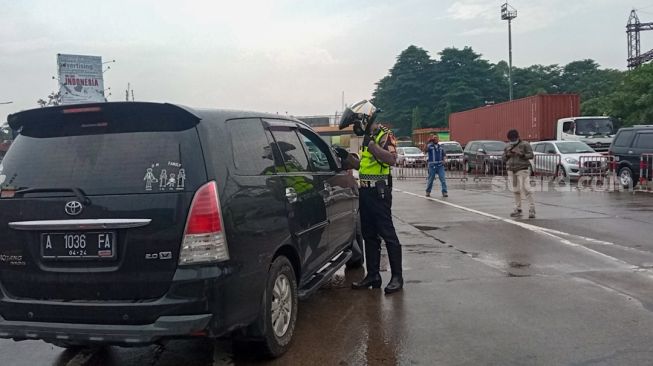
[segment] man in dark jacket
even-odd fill
[[[503,158],[506,164],[509,180],[511,184],[511,189],[514,194],[515,200],[515,207],[510,217],[521,217],[522,213],[521,203],[524,197],[529,203],[529,218],[535,218],[535,206],[529,178],[530,174],[530,161],[534,156],[530,143],[521,140],[517,130],[513,129],[508,132],[507,136],[509,143],[504,150]]]

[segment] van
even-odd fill
[[[211,109],[195,109],[171,104],[124,102],[50,107],[19,112],[8,117],[9,125],[19,132],[0,166],[0,337],[17,340],[38,339],[63,347],[109,344],[128,346],[148,344],[169,338],[230,336],[252,342],[270,356],[279,356],[289,347],[297,318],[298,302],[315,291],[349,260],[356,229],[358,202],[356,183],[327,144],[305,123],[278,115]]]

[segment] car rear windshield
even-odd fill
[[[75,120],[60,124],[37,123],[24,127],[11,146],[0,166],[0,189],[47,188],[78,188],[88,195],[151,193],[168,193],[195,190],[207,178],[197,132],[193,124],[178,130],[160,127],[166,123],[159,124],[155,121],[142,121],[137,127],[131,122],[111,121],[99,122]]]
[[[418,149],[420,148],[414,147],[405,147],[404,150],[404,154],[420,154],[421,152],[422,151]]]
[[[483,143],[483,145],[487,151],[501,151],[504,149],[506,144],[502,142],[498,141],[496,142],[487,142]]]
[[[442,144],[442,145],[444,148],[445,152],[449,153],[450,154],[463,153],[463,151],[460,145],[454,144]]]

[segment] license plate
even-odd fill
[[[41,254],[43,259],[54,260],[66,259],[75,260],[111,260],[116,258],[116,236],[115,232],[75,232],[71,233],[44,233],[41,237]]]

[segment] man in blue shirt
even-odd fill
[[[428,174],[426,192],[426,196],[430,198],[430,193],[432,189],[434,179],[436,174],[438,175],[441,185],[441,189],[443,197],[448,197],[444,164],[446,153],[443,147],[439,143],[439,137],[436,135],[432,135],[426,147],[426,151],[428,160]]]

